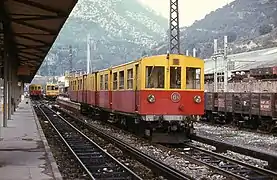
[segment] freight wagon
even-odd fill
[[[208,121],[215,123],[219,123],[224,124],[230,123],[234,124],[239,127],[247,127],[255,129],[262,129],[260,130],[276,133],[277,129],[277,93],[250,93],[244,92],[240,93],[234,92],[217,92],[219,93],[211,92],[205,92],[205,114],[202,119]]]

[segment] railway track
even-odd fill
[[[87,173],[91,179],[141,179],[140,177],[109,154],[98,145],[89,138],[62,116],[58,114],[47,106],[43,105],[38,105],[41,112],[47,119],[53,127],[70,150],[76,159],[81,165]],[[160,162],[154,159],[147,155],[140,152],[136,149],[115,138],[96,129],[94,129],[97,135],[101,135],[102,138],[111,142],[127,153],[130,154],[158,174],[168,179],[194,179]],[[67,116],[66,119],[72,118]]]
[[[176,148],[175,150],[182,153],[184,156],[193,162],[203,164],[214,170],[219,173],[224,175],[230,178],[244,180],[276,180],[277,178],[277,174],[276,172],[261,168],[230,158],[222,155],[221,154],[206,150],[195,146],[191,143],[187,143],[181,148]]]
[[[180,148],[174,149],[178,152],[175,153],[180,155],[180,153],[187,159],[194,163],[201,165],[204,165],[208,167],[219,174],[221,174],[231,179],[244,179],[242,180],[251,179],[255,179],[272,180],[277,179],[277,173],[269,170],[250,165],[222,155],[200,148],[197,147],[192,144],[187,144]]]
[[[89,177],[91,179],[129,179],[140,180],[142,179],[138,176],[128,168],[113,157],[104,150],[80,131],[69,123],[69,122],[64,119],[62,119],[47,107],[42,105],[43,106],[39,106],[39,109],[43,115],[44,115],[60,137],[74,156],[77,161],[78,161]]]

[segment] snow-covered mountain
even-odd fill
[[[146,50],[154,46],[157,46],[159,42],[165,38],[168,25],[167,20],[148,7],[144,5],[137,0],[79,0],[79,1],[70,15],[48,56],[41,68],[41,73],[48,72],[47,68],[51,70],[54,74],[62,72],[55,67],[64,67],[59,69],[65,70],[69,69],[68,56],[69,58],[68,46],[72,45],[74,54],[73,55],[73,67],[76,69],[86,69],[86,45],[87,35],[90,34],[93,43],[92,52],[93,65],[96,69],[109,67],[109,66],[138,58]]]

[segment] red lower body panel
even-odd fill
[[[73,101],[77,101],[77,91],[70,91],[70,99]]]
[[[141,90],[143,91],[139,91],[139,98],[140,100],[138,105],[139,113],[141,114],[158,115],[162,114],[167,115],[165,114],[172,115],[203,115],[204,113],[204,92],[202,91],[171,91],[145,90]],[[148,102],[147,98],[149,94],[151,94],[155,96],[155,102],[153,103]],[[178,102],[173,102],[172,97],[172,93],[179,94]],[[196,96],[200,96],[201,98],[201,102],[197,104],[194,100],[195,95]]]
[[[96,92],[94,91],[87,91],[87,102],[90,106],[91,105],[95,106],[96,104]]]
[[[111,109],[111,91],[100,91],[97,93],[98,97],[98,104],[96,104],[100,107],[104,108]]]
[[[30,95],[34,95],[32,96],[37,95],[41,95],[43,93],[39,90],[32,90],[30,93]]]
[[[115,110],[123,112],[135,112],[135,104],[136,106],[135,97],[135,91],[112,91],[112,109]]]

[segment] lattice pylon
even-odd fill
[[[174,54],[180,54],[180,40],[179,19],[179,15],[178,0],[170,0],[170,11],[169,28],[169,42],[170,40],[169,49],[169,53]]]

